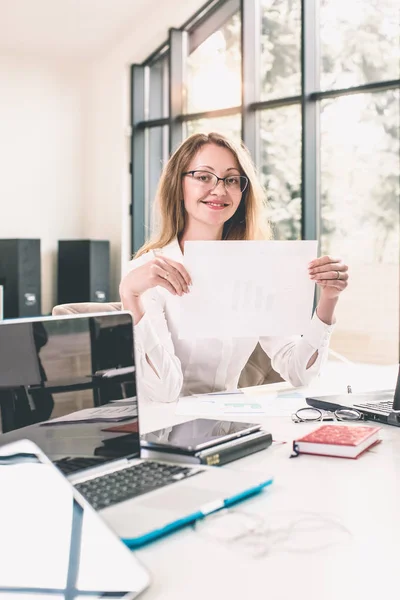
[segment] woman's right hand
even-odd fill
[[[120,284],[120,293],[122,301],[138,298],[146,291],[151,288],[158,286],[165,287],[171,294],[181,296],[185,293],[189,292],[189,285],[191,285],[191,278],[183,265],[169,258],[159,255],[137,268],[132,270],[124,276]]]

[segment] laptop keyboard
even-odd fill
[[[154,461],[145,461],[136,465],[94,478],[82,483],[75,484],[76,488],[96,510],[102,509],[171,484],[201,472],[201,470],[176,465],[159,463]]]
[[[393,399],[392,401],[372,402],[368,402],[357,404],[357,407],[363,408],[374,412],[375,411],[377,410],[384,413],[389,414],[392,412],[393,408]]]
[[[68,475],[88,468],[97,466],[108,461],[108,458],[96,457],[65,457],[65,458],[55,461],[55,464],[58,468],[64,475]]]

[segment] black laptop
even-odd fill
[[[335,395],[308,397],[306,400],[307,404],[315,408],[331,411],[337,410],[341,408],[354,408],[363,414],[365,419],[396,426],[400,426],[400,365],[395,389],[372,391],[343,395]]]

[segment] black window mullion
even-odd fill
[[[163,97],[164,79],[164,66],[162,62],[158,62],[149,69],[149,74],[148,101],[144,103],[148,106],[148,113],[147,117],[148,119],[164,117]]]
[[[191,53],[205,41],[210,36],[221,27],[241,8],[241,0],[223,0],[216,3],[214,7],[209,9],[203,19],[188,28],[184,27],[190,32],[189,45],[189,52]]]
[[[183,140],[183,124],[178,120],[178,116],[184,113],[184,96],[183,92],[186,84],[185,70],[187,58],[188,39],[188,35],[186,31],[175,29],[170,29],[169,36],[169,45],[170,49],[169,56],[169,84],[169,112],[170,124],[169,149],[171,154]]]
[[[318,16],[319,0],[302,0],[302,129],[302,239],[318,239],[319,231],[319,167],[320,163],[319,150],[319,117],[318,113],[319,103],[311,96],[319,87],[319,41]]]
[[[236,115],[241,112],[241,106],[235,106],[237,107],[232,107],[207,111],[204,111],[196,113],[189,113],[177,116],[177,119],[182,122],[194,121],[196,120],[214,118],[221,118],[227,116]]]
[[[241,8],[242,24],[241,28],[242,72],[242,138],[245,144],[248,148],[256,164],[259,162],[259,131],[257,125],[259,116],[255,110],[251,110],[249,106],[259,101],[259,67],[258,67],[260,55],[260,5],[259,0],[241,0]]]
[[[131,124],[132,128],[131,145],[131,190],[132,206],[131,210],[132,220],[132,243],[131,247],[132,253],[136,252],[144,243],[145,230],[145,208],[146,186],[145,176],[146,170],[146,145],[145,141],[146,137],[145,130],[137,127],[137,124],[144,121],[146,117],[146,69],[148,68],[141,65],[132,65],[131,70]]]
[[[385,80],[363,84],[359,86],[355,86],[348,88],[333,89],[322,91],[316,91],[311,94],[311,99],[316,100],[331,98],[338,98],[344,96],[363,93],[369,93],[380,92],[400,88],[400,79],[395,80]]]
[[[168,117],[169,111],[169,49],[168,52],[168,57],[163,60],[162,84],[163,103],[163,107],[162,116],[164,117]]]

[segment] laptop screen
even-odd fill
[[[106,462],[129,455],[138,456],[140,452],[132,319],[127,311],[105,314],[52,317],[0,322],[0,445],[20,439],[31,439],[54,461],[86,457]],[[124,444],[107,443],[124,435]]]

